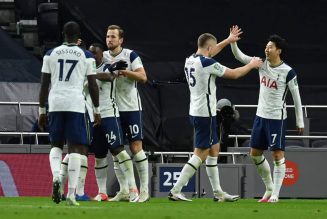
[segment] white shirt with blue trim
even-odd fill
[[[226,69],[226,67],[222,65],[215,60],[211,58],[200,55],[196,55],[194,54],[186,59],[184,69],[187,80],[189,86],[190,94],[190,108],[189,113],[191,116],[206,117],[216,116],[216,101],[217,103],[216,94],[216,87],[215,80],[217,76],[222,77]]]
[[[83,92],[84,81],[85,81],[88,75],[95,75],[96,73],[95,61],[93,57],[93,54],[88,51],[82,49],[74,44],[65,44],[48,51],[43,58],[42,73],[51,74],[51,87],[48,100],[49,106],[49,112],[62,111],[85,113],[85,104]]]
[[[116,78],[116,84],[117,94],[116,92],[117,103],[119,111],[138,111],[142,110],[141,102],[139,94],[137,88],[137,81],[134,80],[127,77],[121,77]],[[127,70],[133,71],[139,68],[144,68],[141,60],[137,53],[132,50],[127,49],[123,48],[121,52],[117,56],[113,56],[107,51],[103,52],[104,57],[109,60],[110,65],[111,64],[120,60],[126,61],[128,65]]]

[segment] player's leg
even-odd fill
[[[251,143],[250,141],[251,149],[250,154],[253,161],[256,166],[258,174],[259,174],[265,184],[266,190],[263,196],[259,201],[260,202],[267,202],[270,197],[272,193],[273,188],[273,184],[271,174],[271,170],[268,162],[264,156],[263,153],[268,147],[269,141],[266,136],[267,135],[265,129],[265,120],[259,117],[256,117],[254,121],[253,127],[251,135]]]
[[[65,133],[67,141],[69,157],[68,166],[68,191],[66,201],[67,205],[79,205],[75,199],[75,192],[77,185],[81,167],[81,155],[83,148],[90,144],[89,139],[88,121],[86,117],[86,114],[82,113],[70,112],[65,112]]]
[[[273,160],[274,164],[273,177],[273,181],[274,185],[272,194],[268,202],[270,202],[274,203],[279,201],[279,194],[285,175],[286,168],[284,155],[285,145],[286,122],[286,119],[284,120],[271,120],[269,124],[270,135],[272,136],[272,140],[270,149],[272,152]]]
[[[169,200],[192,201],[184,197],[181,193],[183,187],[195,173],[204,160],[205,161],[209,153],[209,148],[211,147],[212,137],[211,139],[210,124],[211,120],[206,119],[208,118],[203,118],[190,116],[190,119],[195,131],[194,136],[195,134],[195,139],[194,146],[195,144],[194,154],[184,166],[180,175],[176,183],[170,192],[168,196]]]
[[[56,203],[59,203],[61,200],[61,195],[60,190],[61,186],[60,181],[60,169],[62,157],[62,151],[64,143],[65,136],[64,135],[64,122],[63,113],[61,112],[50,112],[49,115],[49,136],[52,147],[49,154],[49,158],[50,166],[53,178],[52,200]]]
[[[114,161],[118,160],[119,169],[123,175],[123,179],[126,179],[127,183],[125,182],[128,186],[129,192],[129,202],[139,202],[139,195],[135,180],[133,165],[131,158],[124,148],[123,143],[123,134],[120,121],[118,117],[109,117],[110,124],[109,122],[106,133],[110,136],[110,145],[109,147],[111,152],[114,157]],[[118,193],[115,197],[114,201],[118,201],[122,201],[124,197],[120,196],[120,200],[118,198],[118,194],[122,195],[123,193]],[[126,191],[126,187],[119,189],[124,191]],[[113,165],[117,165],[117,161],[115,164]],[[119,177],[121,176],[117,176],[117,178]]]
[[[116,196],[108,200],[111,201],[129,201],[129,191],[128,182],[124,175],[122,170],[119,164],[119,161],[117,157],[113,156],[112,156],[114,164],[114,171],[120,187],[120,189],[117,193]]]
[[[209,152],[209,148],[196,148],[194,149],[194,153],[192,156],[184,166],[178,179],[176,183],[172,189],[171,190],[168,196],[169,200],[176,201],[193,201],[190,199],[188,199],[181,193],[182,189],[187,183],[190,179],[195,173],[198,169],[199,167],[206,158],[207,157]]]
[[[120,114],[123,125],[124,123],[123,129],[124,133],[127,133],[128,139],[130,143],[130,149],[133,154],[134,159],[140,182],[140,202],[144,202],[148,201],[150,197],[148,189],[149,185],[149,179],[148,160],[146,155],[142,147],[143,132],[142,115],[142,111],[134,111],[132,112],[121,112]]]
[[[277,151],[273,151],[274,166],[273,175],[273,181],[274,185],[273,189],[272,194],[268,202],[278,202],[279,200],[279,194],[285,175],[286,168],[284,155],[284,151],[280,150],[275,150]]]
[[[69,155],[68,168],[68,190],[67,194],[66,201],[68,205],[80,205],[76,202],[75,197],[75,192],[77,185],[80,172],[81,164],[81,159],[80,154],[82,145],[79,145],[68,142],[68,151]]]
[[[209,151],[209,155],[206,160],[206,171],[213,190],[214,196],[214,201],[225,202],[232,202],[237,201],[240,197],[237,195],[231,195],[226,192],[223,191],[220,184],[219,171],[217,164],[219,152],[219,144],[217,143],[213,145],[212,145]]]
[[[140,182],[140,202],[145,202],[149,200],[150,198],[148,189],[149,185],[149,178],[148,159],[143,149],[142,145],[143,133],[142,114],[141,110],[137,112],[133,112],[132,118],[134,118],[129,121],[133,121],[133,125],[132,123],[130,127],[131,137],[130,142],[130,148],[134,156],[135,165],[138,172],[138,174]],[[138,126],[139,130],[137,128]]]
[[[142,142],[141,140],[137,140],[130,143],[130,148],[134,156],[135,165],[138,172],[138,174],[140,182],[140,202],[145,202],[149,200],[150,198],[148,189],[149,183],[149,174],[148,163],[148,159],[142,147]]]
[[[119,184],[120,189],[116,196],[110,199],[109,201],[127,201],[128,193],[129,189],[128,182],[124,175],[122,170],[119,164],[118,158],[115,156],[113,156],[114,166],[114,171]],[[117,121],[117,126],[119,126],[122,134],[122,136],[121,140],[124,141],[124,136],[128,135],[129,131],[128,122],[128,116],[127,118],[128,113],[120,112],[119,111],[120,117],[116,117]],[[123,141],[122,144],[123,146]]]
[[[90,201],[90,200],[89,196],[85,193],[85,181],[88,169],[88,146],[83,146],[81,156],[81,167],[77,185],[76,190],[76,200],[79,201]]]
[[[138,202],[139,198],[139,195],[135,180],[135,179],[132,160],[128,153],[127,152],[122,145],[117,147],[110,150],[114,157],[118,160],[120,168],[122,171],[126,180],[127,180],[129,189],[129,201],[132,202]]]
[[[107,157],[108,151],[108,147],[104,132],[103,131],[103,127],[106,122],[107,118],[103,118],[101,122],[101,125],[97,127],[94,127],[92,146],[91,146],[94,152],[95,156],[95,172],[96,180],[98,188],[98,193],[94,200],[99,201],[108,201],[107,190],[108,167],[108,161]]]
[[[59,176],[61,188],[60,189],[61,196],[61,200],[66,200],[66,198],[64,194],[64,187],[67,179],[68,167],[69,154],[67,153],[61,163],[60,172],[60,178]]]

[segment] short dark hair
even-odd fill
[[[200,48],[204,48],[209,40],[213,40],[217,41],[216,37],[209,33],[204,33],[200,35],[197,42],[198,43],[198,47]]]
[[[64,36],[65,37],[69,39],[77,39],[79,38],[81,33],[79,24],[77,22],[73,21],[68,21],[70,22],[65,23],[63,28],[63,32]]]
[[[124,31],[120,26],[116,25],[111,25],[109,26],[108,26],[107,30],[113,30],[117,29],[119,33],[119,38],[124,38]]]
[[[98,43],[93,43],[89,46],[91,46],[101,49],[103,52],[104,50],[104,48],[102,44]]]
[[[276,34],[274,34],[270,36],[269,35],[268,42],[270,41],[274,43],[276,47],[277,48],[282,50],[281,54],[284,54],[286,49],[287,49],[287,43],[285,39],[280,36]]]

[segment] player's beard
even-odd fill
[[[113,51],[120,45],[116,45],[110,44],[108,45],[106,46],[108,46],[108,50]]]

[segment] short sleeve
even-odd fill
[[[86,58],[86,63],[87,75],[95,75],[96,73],[96,66],[95,59],[93,58]]]
[[[226,67],[222,65],[213,59],[211,58],[201,57],[201,62],[204,69],[204,70],[210,74],[217,75],[215,76],[222,77],[224,75],[226,68]]]
[[[136,52],[132,51],[130,54],[130,58],[131,68],[133,70],[135,70],[139,68],[143,68],[143,64],[140,58]]]
[[[50,66],[49,64],[50,60],[50,56],[46,55],[45,55],[43,59],[43,62],[41,72],[44,73],[51,74]]]

